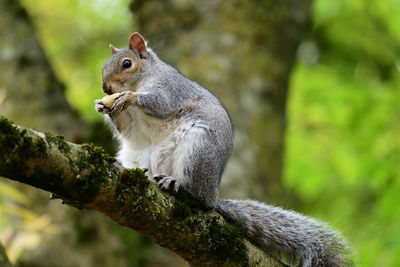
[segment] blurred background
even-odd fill
[[[163,60],[179,69],[183,74],[205,86],[222,100],[231,115],[235,130],[235,145],[233,155],[222,179],[221,198],[251,198],[292,209],[327,222],[346,236],[356,253],[356,261],[361,266],[400,266],[400,0],[317,0],[311,1],[167,0],[126,0],[118,1],[96,0],[0,0],[0,112],[18,124],[44,131],[49,130],[64,134],[68,140],[75,142],[91,142],[104,147],[111,155],[116,151],[108,129],[94,109],[94,100],[103,97],[101,86],[101,67],[110,54],[108,43],[124,47],[131,33],[138,31],[149,41],[149,45]],[[132,231],[119,226],[100,214],[89,211],[79,211],[55,201],[48,201],[48,193],[0,178],[0,240],[15,266],[189,266],[182,259]]]

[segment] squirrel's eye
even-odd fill
[[[132,65],[132,64],[131,60],[125,59],[127,60],[124,60],[122,64],[122,68],[126,69],[131,67]]]

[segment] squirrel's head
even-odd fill
[[[146,44],[142,36],[138,33],[133,33],[130,37],[128,45],[126,48],[118,49],[109,44],[112,55],[103,66],[103,83],[102,87],[104,92],[107,94],[111,94],[128,90],[134,91],[138,82],[143,78],[144,74],[142,70],[146,60],[148,60],[149,52],[146,46]]]

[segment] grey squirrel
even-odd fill
[[[147,45],[140,33],[132,33],[127,47],[118,49],[110,45],[112,55],[103,66],[103,91],[108,95],[120,93],[111,108],[105,106],[102,100],[95,100],[96,111],[105,115],[106,119],[113,128],[120,143],[117,158],[125,168],[148,168],[148,176],[163,189],[177,192],[181,186],[202,200],[206,206],[214,208],[230,221],[242,224],[245,232],[251,241],[272,256],[284,255],[301,266],[351,266],[352,262],[348,258],[348,249],[346,243],[339,234],[329,229],[325,224],[297,213],[251,200],[234,200],[218,199],[218,189],[222,173],[232,150],[233,140],[233,131],[231,122],[227,112],[220,101],[211,93],[203,87],[187,78],[171,66],[161,61]]]

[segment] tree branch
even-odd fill
[[[124,169],[111,157],[103,153],[101,148],[90,145],[78,145],[64,141],[62,136],[49,133],[44,134],[33,130],[13,125],[8,119],[0,116],[0,175],[53,193],[51,198],[59,198],[71,205],[80,209],[93,209],[103,213],[119,224],[135,230],[159,244],[170,249],[195,266],[283,266],[280,262],[267,255],[244,238],[240,225],[233,225],[224,220],[222,216],[212,210],[206,210],[200,201],[196,199],[184,190],[180,190],[177,197],[172,196],[161,191],[156,184],[149,181],[145,174],[145,170],[137,169]]]

